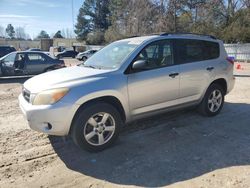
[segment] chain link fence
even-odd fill
[[[244,44],[224,44],[226,50],[229,56],[234,58],[237,62],[238,61],[250,62],[250,43],[246,43]]]

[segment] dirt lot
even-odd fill
[[[17,98],[21,90],[21,85],[26,79],[0,80],[0,187],[88,187],[119,187],[131,186],[154,187],[164,186],[175,187],[236,187],[242,187],[249,188],[250,182],[250,77],[237,77],[235,89],[227,96],[224,108],[218,116],[211,118],[202,117],[194,111],[188,110],[165,114],[133,123],[129,125],[124,129],[120,138],[114,147],[100,153],[90,153],[82,151],[75,147],[69,138],[49,136],[30,130],[19,109]]]

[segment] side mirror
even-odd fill
[[[142,70],[146,68],[146,60],[138,60],[134,62],[132,66],[133,69],[136,70]]]

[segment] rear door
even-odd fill
[[[38,74],[44,72],[44,71],[46,67],[46,58],[42,55],[44,54],[38,53],[27,53],[27,56],[26,69],[29,75],[30,74]]]
[[[177,47],[177,60],[180,65],[180,100],[182,103],[187,102],[198,100],[202,95],[207,87],[212,81],[215,75],[215,70],[218,63],[219,53],[219,47],[218,43],[214,42],[200,40],[188,39],[175,39],[175,43]]]
[[[147,69],[135,72],[131,71],[128,75],[128,90],[130,105],[130,110],[132,111],[132,115],[138,115],[144,113],[161,109],[170,106],[175,105],[177,101],[176,100],[179,95],[179,78],[178,74],[179,70],[179,65],[176,65],[173,56],[173,45],[171,40],[164,40],[160,41],[154,42],[144,48],[137,56],[133,62],[137,60],[146,60],[147,64],[145,68]]]

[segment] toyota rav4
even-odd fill
[[[208,116],[215,116],[221,111],[224,101],[224,96],[233,89],[235,80],[233,73],[233,62],[228,58],[222,42],[214,37],[194,34],[169,34],[165,34],[130,38],[121,40],[111,43],[96,53],[82,64],[71,67],[53,71],[36,76],[24,82],[22,93],[19,97],[20,106],[31,128],[47,134],[64,136],[70,135],[75,143],[82,148],[92,151],[100,151],[114,143],[123,125],[136,119],[171,110],[192,106],[197,106],[201,114]]]

